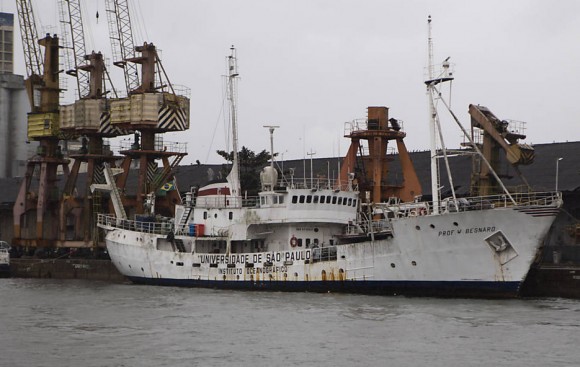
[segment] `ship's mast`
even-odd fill
[[[431,15],[428,18],[428,81],[426,82],[429,101],[429,115],[430,127],[429,125],[430,139],[431,167],[431,187],[433,206],[433,213],[438,215],[440,204],[440,182],[438,172],[437,148],[436,139],[437,134],[436,127],[436,112],[434,104],[432,91],[434,78],[433,51],[432,31],[431,22]]]
[[[434,64],[431,18],[429,15],[428,22],[428,52],[429,56],[428,65],[428,78],[425,82],[429,101],[431,153],[431,182],[433,206],[432,212],[437,215],[440,211],[441,197],[441,189],[438,159],[443,158],[452,195],[455,202],[456,200],[455,191],[446,149],[444,141],[437,109],[435,105],[435,100],[439,101],[443,99],[441,93],[437,88],[437,84],[448,82],[450,86],[453,78],[448,57],[441,65],[441,70],[437,70],[437,75],[435,75]]]
[[[238,144],[237,123],[237,108],[236,104],[237,94],[237,80],[239,75],[237,69],[237,63],[236,50],[233,45],[230,49],[232,53],[228,57],[228,98],[230,105],[230,111],[233,157],[232,170],[228,176],[228,180],[232,191],[231,196],[238,196],[241,194],[239,172]]]

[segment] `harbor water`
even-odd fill
[[[566,299],[489,300],[391,297],[331,294],[260,292],[144,286],[93,281],[33,279],[0,279],[0,366],[85,366],[86,367],[110,366],[431,366],[578,366],[580,358],[580,301]]]

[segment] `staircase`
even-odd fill
[[[185,227],[189,218],[190,215],[193,209],[193,206],[188,206],[184,208],[186,209],[185,210],[181,217],[181,218],[178,224],[178,231],[182,232],[186,232],[186,228]]]
[[[106,184],[96,184],[94,183],[90,185],[91,192],[101,191],[110,192],[111,199],[115,212],[116,217],[119,219],[127,219],[127,217],[121,198],[119,191],[114,178],[114,175],[122,172],[124,170],[116,168],[113,170],[108,163],[103,163],[105,179],[106,179]]]
[[[103,164],[105,171],[105,176],[107,183],[110,187],[111,192],[110,193],[116,213],[118,218],[126,219],[127,217],[121,198],[118,188],[114,179],[114,175],[112,170],[109,164],[105,163]]]

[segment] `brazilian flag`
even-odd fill
[[[170,191],[175,190],[175,187],[174,182],[167,182],[162,186],[160,190],[165,191]]]

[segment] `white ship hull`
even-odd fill
[[[175,251],[163,235],[110,227],[106,237],[107,248],[113,262],[120,272],[136,283],[167,285],[300,291],[338,291],[362,293],[491,297],[512,297],[516,296],[557,213],[559,206],[511,207],[433,215],[413,216],[391,219],[392,232],[388,235],[349,241],[343,238],[340,245],[320,248],[293,247],[289,244],[278,251],[223,253],[201,253],[190,250],[183,252]],[[196,241],[205,241],[203,237],[177,236],[189,250],[194,248]]]

